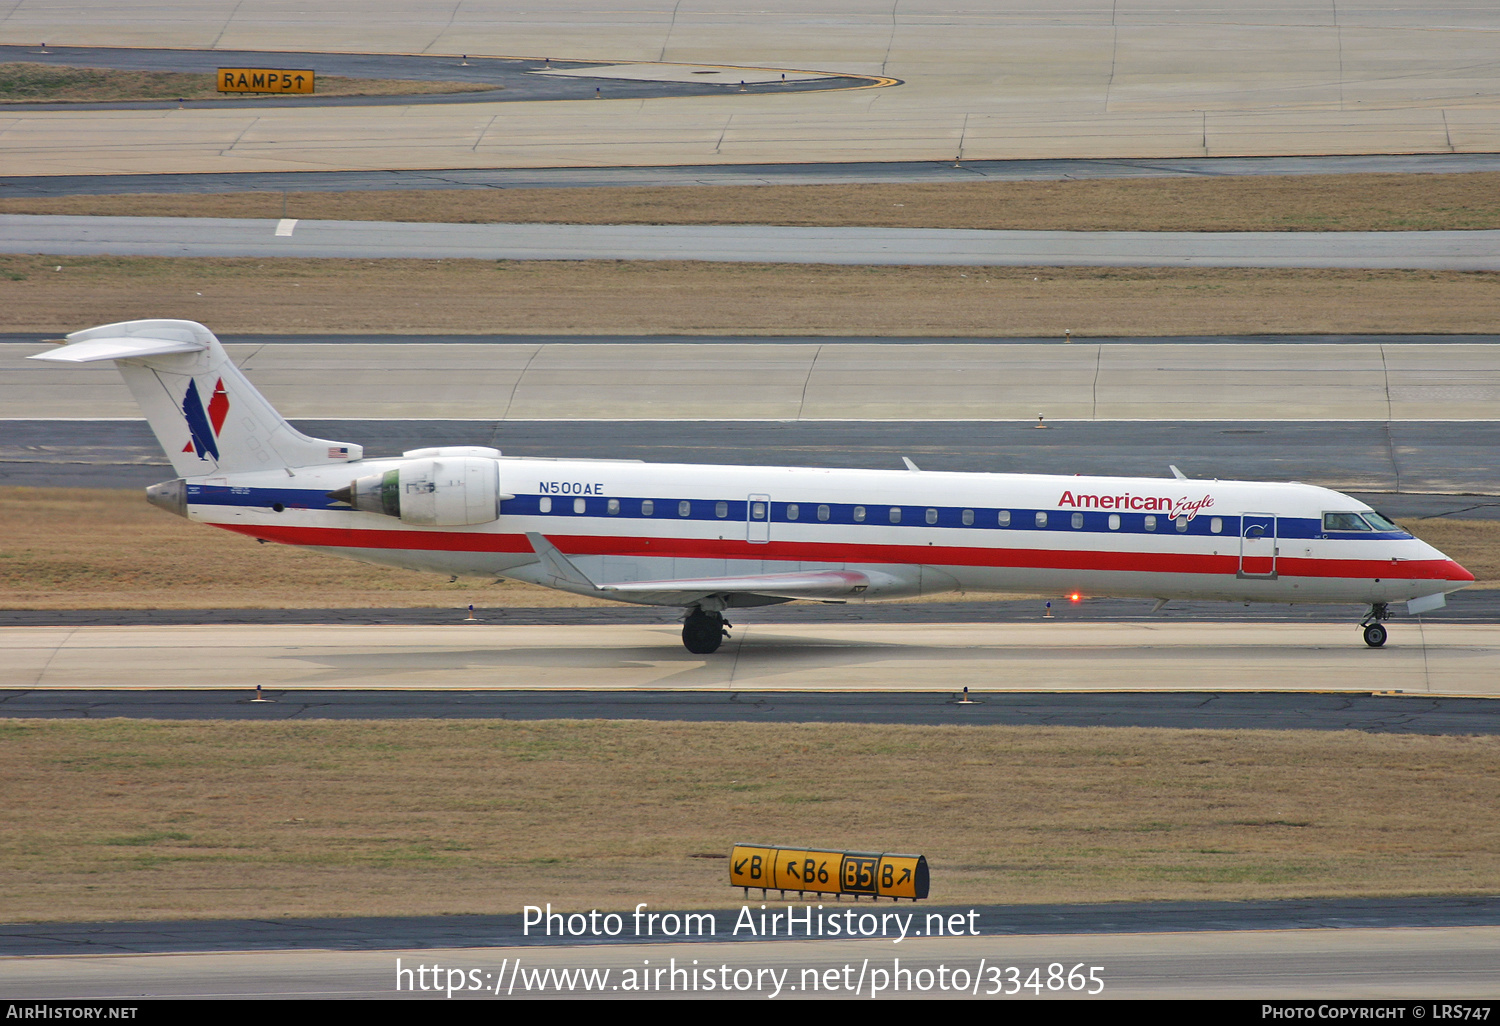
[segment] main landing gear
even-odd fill
[[[725,629],[728,625],[719,611],[705,611],[695,606],[688,613],[685,619],[682,635],[683,642],[688,651],[695,654],[711,654],[719,648],[723,639],[729,636],[729,632]]]
[[[1378,648],[1384,645],[1388,636],[1387,630],[1381,622],[1389,617],[1388,603],[1373,603],[1370,611],[1361,623],[1365,643],[1372,648]]]

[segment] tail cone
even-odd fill
[[[326,497],[332,501],[346,504],[352,506],[353,500],[352,484],[348,486],[326,493]]]

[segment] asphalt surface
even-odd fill
[[[521,913],[496,915],[208,920],[28,924],[0,925],[0,956],[287,950],[308,949],[355,951],[437,948],[551,946],[574,944],[638,944],[648,939],[634,936],[630,927],[618,938],[566,938],[539,936],[535,925],[527,933]],[[1063,905],[942,905],[919,903],[874,904],[875,910],[915,914],[916,929],[922,929],[928,915],[959,915],[985,936],[1003,936],[1424,927],[1428,928],[1500,925],[1500,898],[1489,896],[1432,896],[1426,897],[1301,899],[1279,901],[1118,903]],[[715,916],[715,939],[733,941],[760,940],[731,932],[741,905],[706,911]],[[859,911],[861,903],[814,910],[815,921]],[[767,899],[772,911],[818,903],[818,898],[800,900]],[[758,913],[761,897],[754,891],[751,905]],[[681,938],[655,937],[657,943],[681,942]]]
[[[505,720],[614,719],[699,722],[832,723],[927,725],[997,725],[1239,730],[1357,730],[1372,733],[1467,736],[1500,734],[1500,702],[1493,699],[1319,692],[1206,692],[972,693],[965,705],[962,693],[920,692],[533,691],[263,690],[260,702],[251,690],[101,690],[49,689],[0,689],[0,717],[21,719],[308,720],[501,719]]]
[[[1399,155],[1208,157],[1145,159],[1085,158],[1002,160],[692,165],[644,167],[458,168],[435,170],[366,170],[18,176],[0,176],[0,197],[161,193],[208,193],[258,191],[361,191],[519,188],[937,182],[993,180],[1006,181],[1228,176],[1233,175],[1315,175],[1361,173],[1462,173],[1500,170],[1500,153],[1439,153]]]
[[[1468,519],[1500,517],[1500,422],[1230,422],[1068,421],[1042,431],[1019,422],[783,421],[653,421],[325,420],[299,419],[292,422],[310,436],[358,441],[370,457],[396,454],[424,445],[493,445],[510,455],[743,465],[775,465],[899,469],[904,454],[926,470],[1161,476],[1172,463],[1194,478],[1307,481],[1353,492],[1391,516],[1457,516]],[[156,440],[142,420],[0,420],[0,485],[141,488],[173,476]]]
[[[3,111],[133,109],[195,109],[417,105],[560,100],[627,99],[740,94],[740,79],[728,68],[721,78],[703,78],[681,82],[589,79],[533,74],[548,69],[590,69],[609,62],[546,61],[544,57],[529,59],[353,53],[152,49],[50,46],[44,52],[37,46],[0,46],[0,63],[23,62],[72,67],[214,74],[218,68],[312,69],[318,76],[453,82],[493,85],[495,89],[460,93],[393,96],[225,96],[208,100],[127,101],[7,103],[0,107]],[[806,92],[868,83],[868,78],[833,75],[816,79],[744,85],[745,93]]]
[[[394,625],[451,625],[467,615],[467,610],[455,606],[428,608],[144,609],[0,610],[0,627],[38,626],[292,624]],[[844,604],[800,603],[735,610],[730,616],[734,622],[790,624],[857,624],[1028,623],[1045,613],[1044,600],[995,598],[966,601],[893,602]],[[1350,606],[1252,604],[1244,607],[1222,602],[1174,600],[1157,614],[1147,615],[1152,599],[1092,598],[1076,603],[1054,601],[1051,612],[1058,623],[1162,622],[1351,623]],[[485,623],[510,626],[643,624],[674,624],[681,621],[680,609],[617,604],[589,607],[488,607],[479,603],[474,614]],[[1425,622],[1500,624],[1500,591],[1470,589],[1450,594],[1447,607],[1425,616]]]
[[[1322,232],[1100,232],[733,225],[646,225],[480,224],[299,220],[288,233],[276,219],[0,215],[0,252],[115,256],[481,259],[496,260],[683,260],[860,265],[1395,268],[1475,271],[1500,269],[1500,231]]]

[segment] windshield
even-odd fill
[[[1375,511],[1371,511],[1363,514],[1364,518],[1378,531],[1400,531],[1403,529],[1388,518]]]
[[[1348,512],[1330,512],[1323,515],[1323,528],[1325,532],[1346,532],[1357,531],[1366,532],[1372,529],[1359,514]]]

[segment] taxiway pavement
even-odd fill
[[[682,650],[678,625],[507,626],[478,623],[431,626],[278,625],[14,627],[0,629],[0,688],[21,690],[142,688],[323,690],[364,689],[830,691],[1016,692],[1137,690],[1159,692],[1236,691],[1363,692],[1399,690],[1408,694],[1500,697],[1500,626],[1427,621],[1397,624],[1383,650],[1367,649],[1353,624],[1191,622],[863,624],[779,624],[769,618],[739,621],[718,654],[699,658]]]
[[[0,957],[9,997],[34,999],[209,997],[384,998],[448,999],[443,990],[419,990],[414,969],[440,967],[465,970],[456,979],[477,981],[476,989],[451,995],[479,999],[547,994],[583,996],[582,985],[558,986],[555,979],[509,986],[522,970],[598,968],[610,970],[595,990],[613,997],[869,997],[877,980],[889,988],[897,970],[923,971],[928,993],[907,985],[900,997],[998,996],[1006,992],[1048,997],[1085,997],[1085,990],[1045,990],[1050,964],[1058,963],[1062,974],[1081,962],[1084,976],[1096,965],[1104,997],[1436,999],[1486,1000],[1500,994],[1493,963],[1500,950],[1500,927],[1301,930],[909,938],[898,945],[887,939],[779,941],[348,951],[213,952],[182,954]],[[961,995],[935,989],[938,966],[965,971]],[[660,985],[643,992],[621,989],[627,971],[638,973],[649,966]],[[1040,969],[1041,995],[1033,995],[1020,985],[1034,966]],[[703,990],[703,972],[730,983],[730,992]],[[412,978],[398,991],[397,958]],[[1021,966],[1016,985],[1003,966]],[[674,989],[670,970],[682,970]]]
[[[630,100],[257,110],[36,111],[1,114],[0,163],[12,174],[131,172],[638,165],[1068,157],[1160,157],[1267,154],[1489,152],[1500,150],[1500,71],[1492,57],[1500,13],[1490,5],[1433,0],[1350,9],[1304,0],[1242,12],[1222,7],[1068,3],[1043,7],[1013,0],[978,7],[893,10],[888,0],[826,0],[811,31],[807,12],[796,4],[751,9],[721,0],[646,9],[624,0],[559,0],[542,8],[516,0],[393,0],[299,10],[221,0],[181,0],[167,8],[124,6],[78,18],[75,10],[36,0],[15,0],[0,27],[0,42],[240,50],[262,49],[551,56],[558,59],[778,67],[889,76],[904,81],[900,87],[779,95],[739,95]]]
[[[688,164],[651,167],[569,167],[533,168],[459,167],[433,170],[275,171],[130,174],[0,175],[0,198],[144,193],[175,194],[262,191],[356,191],[651,186],[853,184],[871,183],[1009,181],[1379,173],[1425,174],[1500,171],[1500,153],[1422,153],[1418,154],[1238,157],[1216,156],[1146,159],[1112,158],[1067,158],[991,160],[862,161],[731,165]]]
[[[574,421],[1018,421],[1103,420],[1211,421],[1500,421],[1500,367],[1492,345],[1470,343],[1216,344],[946,344],[915,341],[904,344],[816,343],[773,345],[727,342],[721,345],[654,343],[230,344],[227,352],[281,414],[294,418],[545,420]],[[0,344],[0,418],[137,418],[140,410],[111,364],[61,365],[26,358],[47,348],[39,342]]]
[[[403,222],[0,214],[0,252],[114,256],[481,259],[488,260],[673,260],[870,265],[1383,268],[1482,271],[1500,270],[1500,231],[1308,232],[1105,232],[732,225],[447,224]]]

